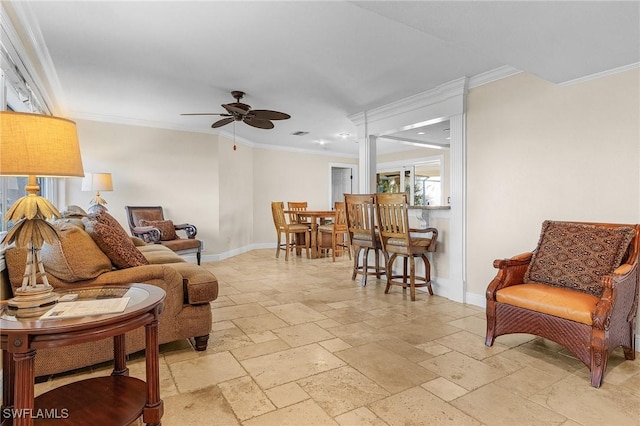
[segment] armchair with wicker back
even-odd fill
[[[590,384],[597,388],[601,385],[609,356],[614,349],[622,347],[626,360],[635,360],[635,332],[639,287],[638,260],[640,241],[640,225],[544,221],[537,248],[532,252],[524,253],[510,258],[493,261],[498,273],[488,286],[486,293],[487,303],[486,307],[487,327],[485,344],[490,347],[498,336],[514,333],[533,334],[553,341],[563,346],[590,369]]]
[[[202,242],[195,238],[197,233],[197,229],[194,225],[187,223],[175,224],[170,220],[165,220],[162,206],[124,206],[127,213],[128,222],[131,234],[142,239],[148,243],[154,243],[164,245],[180,255],[195,253],[198,266],[201,262],[201,258]],[[175,231],[184,231],[188,238],[181,238]]]

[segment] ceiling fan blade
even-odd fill
[[[271,121],[267,120],[258,119],[249,117],[245,117],[244,122],[250,126],[262,129],[270,129],[274,128],[274,124]]]
[[[222,104],[222,108],[223,106],[229,113],[234,114],[239,114],[244,115],[248,112],[249,112],[251,107],[248,105],[243,103],[237,102],[236,103],[226,104]]]
[[[212,128],[216,128],[221,127],[234,121],[234,118],[232,117],[227,117],[229,118],[224,118],[218,121],[213,123],[211,126]]]
[[[221,113],[182,113],[181,116],[206,116],[215,115],[227,117],[233,116],[231,114]]]
[[[282,120],[289,119],[291,116],[288,114],[276,111],[268,110],[251,110],[250,113],[254,115],[256,119],[265,120]]]

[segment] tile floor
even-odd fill
[[[626,361],[619,350],[612,355],[602,388],[596,390],[589,385],[587,368],[555,343],[525,335],[501,336],[491,349],[484,346],[485,319],[483,309],[419,292],[415,303],[396,286],[385,296],[383,281],[371,280],[365,288],[351,280],[351,262],[345,257],[332,264],[331,259],[275,259],[273,250],[257,250],[219,262],[204,264],[218,277],[221,295],[212,305],[214,323],[208,350],[196,353],[184,340],[161,347],[161,393],[165,409],[163,425],[249,425],[557,425],[640,425],[640,355],[634,362]],[[110,371],[107,365],[83,373],[59,376],[36,386],[36,394],[87,375],[105,375]],[[144,361],[139,355],[128,362],[132,375],[144,378]]]

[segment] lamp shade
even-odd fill
[[[84,191],[113,191],[112,178],[111,173],[85,173],[85,177],[83,178],[81,190]]]
[[[1,111],[0,116],[0,175],[55,177],[84,176],[76,125],[73,121],[46,115]]]

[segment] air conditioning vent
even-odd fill
[[[291,135],[298,136],[303,136],[309,134],[309,132],[305,131],[298,131],[291,133]]]

